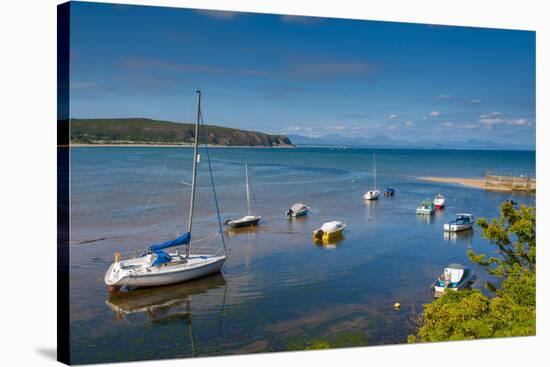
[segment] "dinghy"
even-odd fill
[[[341,237],[346,226],[343,222],[337,221],[331,221],[325,223],[319,228],[313,231],[313,236],[314,240],[318,240],[329,241]]]
[[[444,208],[445,201],[445,197],[442,195],[438,193],[435,197],[433,201],[433,205],[434,204],[436,209],[440,209]]]
[[[380,190],[377,190],[376,181],[376,166],[375,155],[373,152],[373,173],[374,189],[370,190],[363,195],[364,200],[377,200],[380,194]]]
[[[301,203],[294,203],[288,211],[287,209],[286,216],[289,217],[298,217],[307,215],[310,209],[310,207],[305,204]]]
[[[474,221],[473,215],[471,214],[461,213],[463,214],[456,214],[455,220],[444,224],[444,231],[449,232],[456,232],[470,229],[473,227]]]
[[[225,223],[230,229],[246,227],[258,225],[262,217],[258,215],[253,215],[252,212],[250,196],[251,196],[250,190],[250,186],[248,172],[248,165],[245,163],[246,191],[247,207],[248,211],[248,215],[240,218],[227,220]]]
[[[219,232],[210,237],[220,236],[223,248],[213,252],[191,253],[192,244],[191,239],[197,179],[197,174],[199,158],[199,126],[202,120],[201,109],[201,92],[197,90],[197,119],[195,127],[195,137],[193,154],[192,177],[189,214],[187,232],[175,239],[150,246],[135,257],[126,260],[122,260],[119,253],[115,254],[115,262],[110,265],[104,277],[104,281],[110,291],[116,291],[123,287],[147,287],[167,285],[187,281],[220,272],[226,259],[225,244],[217,202],[214,182],[212,178],[212,187],[218,218]],[[186,245],[185,253],[180,253],[177,247]],[[208,158],[208,166],[212,177],[212,172]],[[206,154],[209,158],[208,150],[205,143]],[[167,251],[173,249],[172,253]]]
[[[434,288],[437,297],[448,290],[456,291],[464,288],[472,284],[475,280],[475,276],[473,270],[466,266],[459,264],[449,264],[439,278],[434,284]]]
[[[384,192],[384,195],[387,196],[394,196],[395,194],[395,189],[393,187],[389,186],[389,188],[388,186]]]
[[[435,210],[435,206],[434,206],[433,202],[432,202],[428,200],[424,200],[419,206],[416,210],[416,214],[429,215],[433,214]]]

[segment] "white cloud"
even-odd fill
[[[441,127],[450,127],[454,126],[454,123],[452,122],[444,122],[439,125]]]
[[[322,21],[322,18],[312,17],[308,16],[286,15],[281,15],[281,20],[286,23],[295,23],[305,25],[313,25],[318,23]]]
[[[470,129],[472,129],[478,127],[477,125],[473,124],[467,124],[463,125],[463,128]]]
[[[524,118],[510,119],[506,119],[502,118],[500,112],[493,112],[489,113],[480,115],[479,123],[485,126],[503,125],[516,126],[524,126],[529,125],[529,121]]]
[[[341,124],[336,124],[334,127],[334,129],[339,130],[345,130],[345,126]]]
[[[529,123],[526,119],[520,118],[519,119],[515,119],[509,120],[506,122],[510,125],[521,126],[528,125]]]
[[[391,114],[387,117],[392,120],[395,119],[399,118],[400,115],[398,114]]]
[[[302,130],[303,129],[299,126],[291,126],[286,128],[286,131],[293,132],[297,132]]]
[[[394,130],[398,128],[394,125],[390,125],[389,127],[388,125],[388,130]]]
[[[482,100],[480,99],[474,98],[470,100],[469,103],[472,104],[481,104],[482,102]]]
[[[407,121],[403,124],[407,127],[411,127],[416,125],[411,121]]]
[[[504,120],[503,120],[499,118],[482,118],[478,121],[482,124],[486,126],[496,125],[504,123]]]
[[[502,114],[499,112],[493,112],[489,113],[480,115],[481,120],[482,119],[491,118],[495,118],[500,116]]]
[[[199,14],[213,18],[227,20],[235,18],[238,14],[238,12],[232,11],[212,10],[208,10],[204,9],[206,10],[194,10]]]
[[[429,116],[432,117],[438,117],[442,114],[438,111],[436,110],[432,110],[434,111],[430,112]]]
[[[450,99],[454,96],[447,94],[441,94],[435,97],[437,98],[435,99],[442,100]]]

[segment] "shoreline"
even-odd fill
[[[482,189],[493,189],[486,187],[486,180],[483,178],[468,178],[446,177],[439,177],[426,176],[422,177],[417,177],[418,180],[422,181],[444,183],[448,183],[457,184],[473,188]],[[510,191],[505,189],[495,189],[497,191]]]
[[[124,144],[103,143],[99,144],[73,143],[68,144],[70,145],[58,145],[58,147],[80,148],[81,147],[149,147],[153,148],[164,147],[171,147],[192,148],[195,146],[192,144],[162,144],[152,143],[150,144],[146,143]],[[296,147],[291,145],[269,146],[238,146],[216,145],[209,144],[208,147],[211,148],[277,148],[277,149],[281,148],[285,149],[294,148]],[[203,144],[200,145],[203,146]]]

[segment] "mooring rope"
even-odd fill
[[[223,226],[216,192],[215,183],[212,166],[208,147],[206,131],[203,118],[202,109],[199,114],[202,129],[201,130],[205,138],[204,145],[207,158],[208,165],[211,184],[215,205],[219,229],[219,233],[226,256],[228,255],[228,251],[223,233]]]
[[[166,157],[160,173],[159,174],[156,180],[152,190],[150,194],[145,208],[142,212],[140,218],[138,222],[138,226],[140,226],[144,218],[145,214],[148,210],[150,206],[153,197],[156,193],[161,179],[165,172],[168,162],[172,155],[174,148],[172,147]],[[135,240],[136,236],[135,237],[135,233],[131,238],[126,248],[126,252],[129,252],[131,247]]]

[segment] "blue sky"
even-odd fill
[[[178,121],[192,121],[194,90],[203,89],[206,123],[267,132],[319,136],[334,134],[369,137],[384,135],[394,139],[457,141],[483,139],[535,146],[535,32],[381,22],[194,10],[188,9],[83,3],[71,3],[71,117],[76,118],[111,117],[145,117]]]

